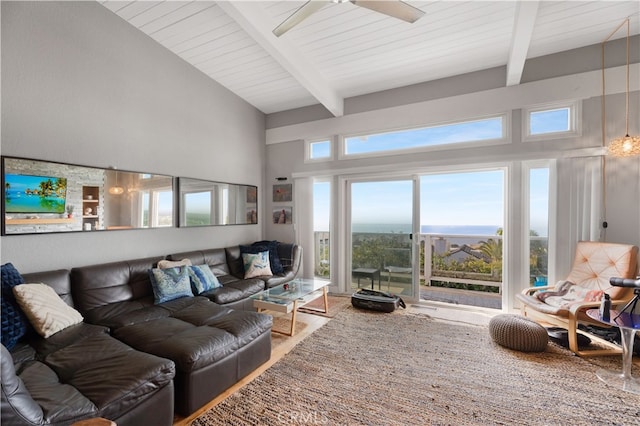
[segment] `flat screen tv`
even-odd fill
[[[46,176],[25,175],[17,174],[5,174],[5,213],[64,213],[65,209],[67,182],[66,178]]]

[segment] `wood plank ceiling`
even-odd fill
[[[133,1],[107,0],[100,3],[177,55],[263,112],[272,113],[320,103],[337,116],[341,115],[345,98],[495,67],[507,65],[507,85],[519,84],[525,59],[532,58],[599,43],[627,17],[631,15],[631,34],[638,34],[640,26],[640,1],[408,1],[426,13],[419,21],[410,24],[352,4],[327,1],[327,5],[281,37],[275,37],[270,31],[301,6],[306,1]],[[613,39],[626,35],[620,30]]]

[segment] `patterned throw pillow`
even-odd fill
[[[183,297],[189,297],[193,296],[187,266],[173,268],[164,269],[154,268],[149,270],[149,274],[154,295],[154,303],[158,304]]]
[[[37,333],[46,338],[68,327],[83,321],[82,315],[76,310],[64,302],[55,291],[52,287],[42,283],[34,284],[22,284],[14,287],[13,291],[17,301]]]
[[[256,242],[249,246],[240,245],[240,253],[249,253],[256,254],[265,251],[269,251],[269,257],[270,267],[273,274],[279,274],[284,272],[284,268],[279,257],[278,250],[277,251],[278,242],[275,240],[270,241],[268,240]]]
[[[29,325],[28,320],[17,304],[12,290],[16,285],[23,284],[24,281],[18,270],[10,263],[0,266],[1,272],[1,342],[7,349],[11,350],[20,338],[26,334]]]
[[[192,289],[194,294],[199,294],[222,286],[221,285],[216,276],[212,272],[208,265],[203,265],[188,266],[188,272]]]
[[[269,276],[273,275],[270,268],[269,257],[269,251],[265,251],[256,254],[248,253],[243,253],[242,255],[245,273],[244,277],[245,279],[264,276]]]

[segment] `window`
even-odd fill
[[[344,139],[344,156],[380,155],[392,151],[415,150],[424,150],[439,146],[459,144],[473,142],[500,141],[505,139],[505,128],[506,116],[502,115],[487,118],[469,121],[444,124],[415,129],[410,129],[370,135],[356,135]]]
[[[185,206],[184,210],[186,215],[184,222],[187,226],[198,226],[211,225],[212,195],[210,191],[206,191],[204,192],[196,192],[184,194],[183,202]]]
[[[148,191],[140,191],[138,214],[138,222],[140,227],[168,227],[173,226],[173,192],[170,190],[150,190]]]
[[[549,215],[549,167],[529,168],[529,276],[531,285],[548,285],[548,234],[549,225],[548,221]]]
[[[312,141],[307,141],[306,146],[306,151],[305,162],[326,161],[332,159],[331,139],[324,139],[326,140]]]
[[[525,124],[524,128],[525,132],[524,136],[524,140],[548,139],[552,138],[573,136],[577,134],[577,103],[569,104],[537,107],[524,110]]]
[[[315,258],[314,265],[314,276],[327,278],[330,277],[330,226],[331,204],[330,200],[331,188],[331,182],[322,180],[316,180],[313,185],[313,218],[314,240],[314,254]]]

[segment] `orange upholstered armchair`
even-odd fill
[[[579,356],[592,356],[618,354],[622,352],[620,347],[599,337],[578,329],[578,323],[604,326],[585,315],[587,310],[599,306],[603,293],[609,294],[612,302],[612,306],[623,305],[633,297],[633,288],[612,287],[609,282],[610,277],[636,278],[638,247],[633,245],[582,241],[577,244],[573,266],[566,280],[558,282],[555,286],[529,287],[516,297],[522,304],[522,311],[525,316],[545,325],[551,325],[568,330],[569,346],[570,350]],[[591,350],[579,350],[577,333],[584,334],[606,348]]]

